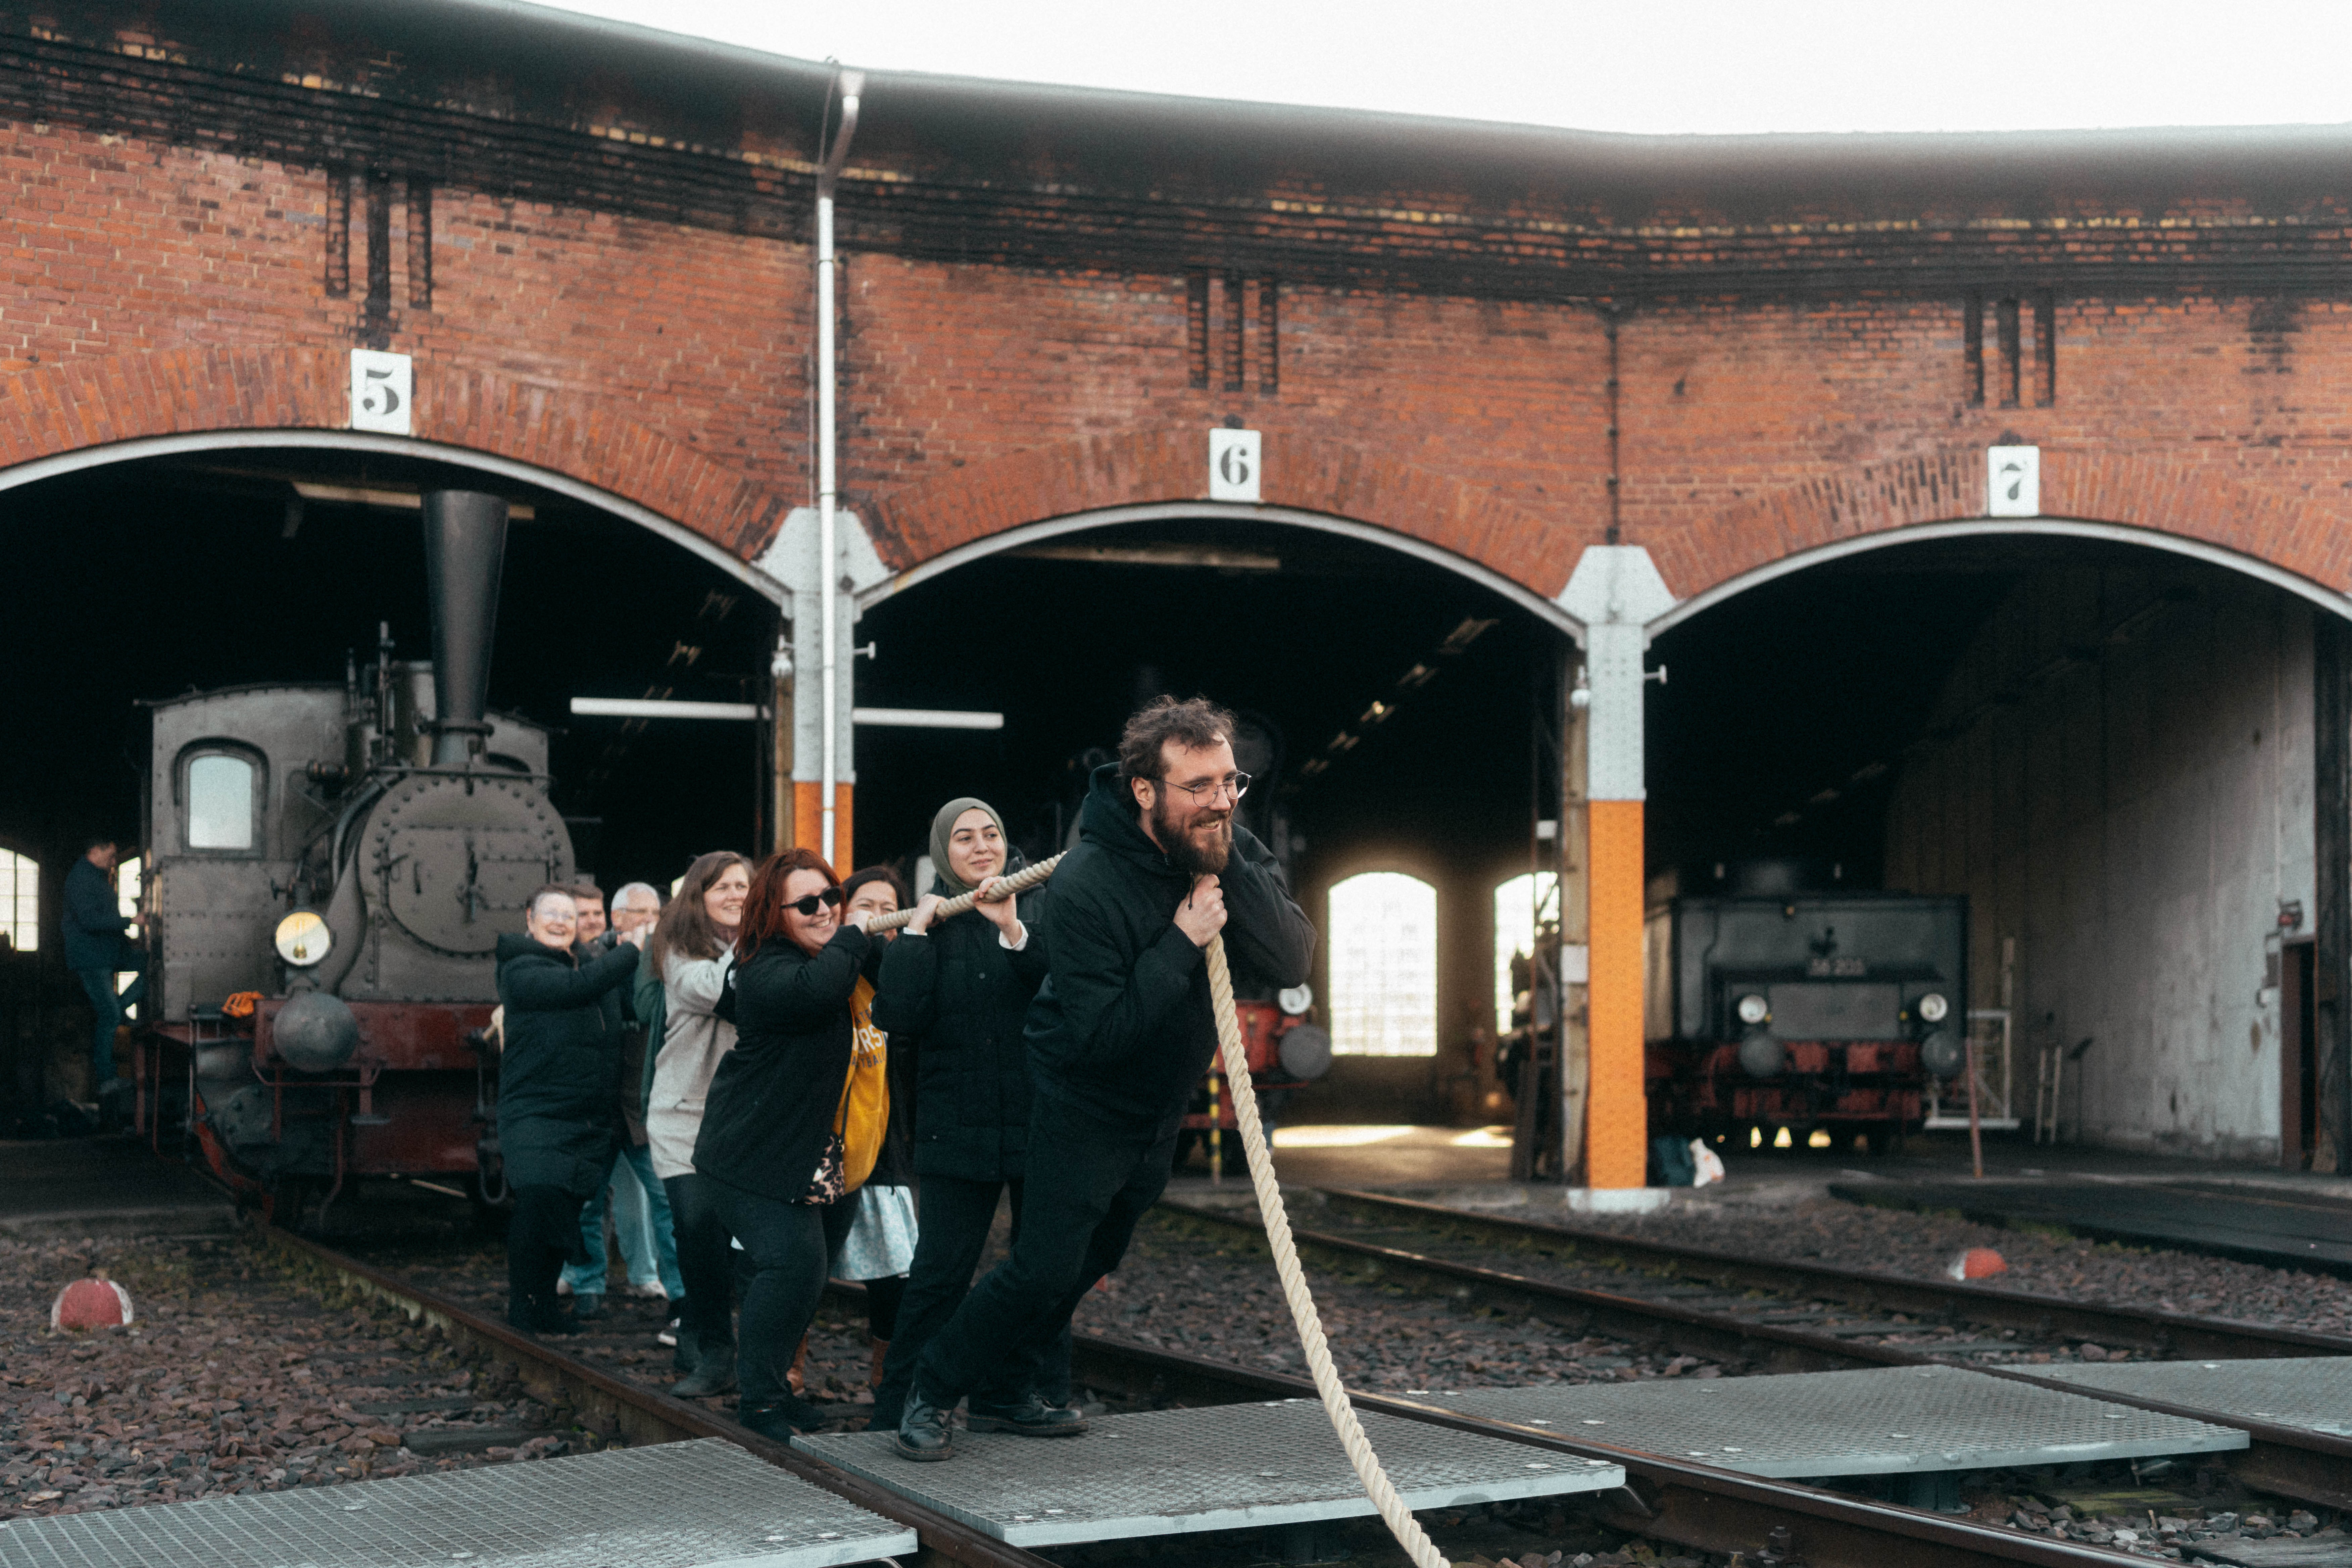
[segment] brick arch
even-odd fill
[[[862,500],[861,509],[880,553],[902,571],[998,535],[1047,520],[1207,500],[1206,437],[1201,426],[1124,430],[1042,445],[987,459]],[[1265,434],[1261,503],[1266,508],[1337,518],[1409,538],[1463,558],[1547,601],[1559,595],[1582,547],[1599,536],[1517,506],[1486,487],[1391,458],[1366,447],[1269,429]]]
[[[2042,447],[2040,506],[2043,519],[2127,530],[2144,542],[2184,550],[2257,573],[2344,614],[2343,597],[2352,586],[2352,510],[2242,478],[2234,464],[2149,454]],[[1825,475],[1725,510],[1711,520],[1643,539],[1669,587],[1683,600],[1718,599],[1748,579],[1761,580],[1795,557],[1864,542],[1903,542],[1906,530],[1984,520],[1987,504],[1985,448],[1971,445]],[[2037,525],[2019,519],[2021,532]]]
[[[791,503],[748,478],[635,420],[616,402],[418,356],[414,427],[419,456],[433,456],[435,447],[478,453],[562,479],[619,501],[709,547],[702,553],[730,559],[740,569],[779,529]],[[344,350],[194,348],[73,362],[0,377],[0,472],[97,448],[213,433],[346,432],[350,361]]]

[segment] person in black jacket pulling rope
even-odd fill
[[[532,1332],[571,1332],[576,1328],[556,1305],[557,1278],[565,1261],[587,1262],[579,1217],[587,1200],[603,1187],[623,1135],[618,1109],[625,1025],[621,994],[635,976],[643,934],[635,933],[603,954],[586,958],[573,948],[577,914],[571,888],[553,884],[535,892],[526,911],[524,934],[503,933],[497,943],[497,987],[503,1011],[498,1110],[499,1149],[515,1205],[508,1237],[510,1325]]]
[[[920,1182],[921,1224],[870,1425],[875,1431],[897,1428],[916,1363],[930,1339],[966,1297],[987,1242],[1002,1191],[1009,1186],[1017,1243],[1033,1098],[1023,1023],[1047,969],[1043,891],[980,904],[965,914],[937,922],[933,912],[943,900],[984,888],[1015,869],[999,814],[983,800],[960,796],[935,814],[929,846],[936,882],[883,961],[874,1015],[894,1047],[915,1054],[914,1164]],[[1000,1385],[977,1391],[985,1405],[1015,1403],[1034,1390],[1048,1404],[1065,1403],[1068,1391],[1066,1335],[1034,1366],[1004,1366]]]
[[[1024,1021],[1034,1091],[1019,1241],[932,1339],[916,1366],[895,1445],[905,1458],[929,1461],[951,1457],[950,1414],[961,1397],[994,1387],[1006,1364],[1033,1361],[1065,1331],[1084,1293],[1119,1262],[1137,1222],[1166,1185],[1180,1120],[1217,1046],[1202,949],[1222,931],[1237,985],[1289,986],[1307,980],[1316,936],[1265,847],[1231,819],[1249,780],[1234,767],[1232,714],[1206,700],[1160,698],[1133,715],[1123,732],[1118,763],[1096,770],[1079,817],[1080,843],[1063,858],[1053,882],[1048,975]],[[1083,1417],[1032,1395],[999,1405],[975,1396],[968,1416],[971,1428],[1057,1436],[1085,1430]]]
[[[740,1422],[780,1442],[824,1421],[824,1414],[792,1394],[785,1379],[795,1349],[809,1327],[835,1253],[857,1211],[855,1194],[878,1156],[887,1114],[885,1044],[868,1012],[879,945],[868,941],[862,914],[844,921],[842,885],[813,850],[799,847],[770,857],[756,869],[744,904],[735,962],[725,981],[718,1012],[735,1025],[737,1038],[711,1081],[693,1157],[695,1172],[715,1184],[717,1215],[748,1253],[754,1275],[743,1299],[737,1368]]]

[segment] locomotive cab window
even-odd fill
[[[184,844],[188,850],[236,854],[258,850],[262,780],[259,762],[247,753],[215,749],[192,752],[183,764]]]

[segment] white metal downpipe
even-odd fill
[[[829,864],[835,859],[838,766],[837,610],[839,566],[835,521],[836,496],[835,188],[856,128],[863,82],[863,72],[845,69],[838,74],[842,121],[824,154],[818,176],[815,217],[817,261],[817,445],[819,519],[818,569],[821,601],[821,700],[822,706],[821,853]]]

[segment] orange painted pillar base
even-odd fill
[[[1643,963],[1644,807],[1640,800],[1596,800],[1590,802],[1589,896],[1589,1076],[1586,1148],[1588,1184],[1592,1188],[1633,1188],[1645,1185],[1648,1129],[1644,1089]]]
[[[793,844],[822,853],[824,828],[822,786],[819,781],[793,781]],[[845,782],[835,784],[835,854],[830,861],[838,875],[845,878],[856,866],[853,851],[853,786]]]

